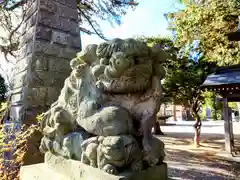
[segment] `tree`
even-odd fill
[[[132,0],[100,0],[96,1],[88,0],[76,0],[77,4],[78,13],[80,18],[80,30],[88,34],[96,34],[101,38],[105,40],[107,39],[103,33],[100,25],[99,20],[105,20],[113,25],[117,24],[121,24],[121,17],[126,14],[129,7],[135,7],[139,4]],[[0,44],[0,51],[4,53],[6,60],[8,55],[12,55],[10,56],[16,57],[15,53],[18,48],[20,36],[19,29],[23,22],[26,12],[24,4],[28,2],[25,0],[20,0],[16,1],[12,0],[4,0],[0,2],[0,25],[1,29],[4,33],[3,37],[1,31]]]
[[[167,72],[163,82],[163,91],[164,95],[161,103],[168,102],[172,102],[183,106],[189,109],[192,115],[196,120],[196,122],[194,126],[195,130],[195,142],[198,146],[201,127],[201,119],[199,113],[201,106],[204,101],[205,95],[200,87],[208,75],[214,71],[216,67],[216,63],[212,62],[206,62],[204,57],[199,57],[197,60],[191,59],[191,57],[186,56],[182,53],[181,48],[176,47],[173,40],[169,37],[141,37],[140,39],[149,45],[158,44],[166,52],[167,56],[166,62],[164,64],[166,71]]]
[[[173,42],[170,37],[164,37],[158,36],[160,37],[139,37],[137,38],[151,46],[155,44],[159,45],[166,53],[167,57],[166,61],[164,64],[164,66],[166,70],[170,68],[174,67],[175,62],[178,60],[177,57],[178,51],[180,50],[174,46]],[[154,125],[154,133],[159,135],[163,135],[163,133],[161,130],[160,125],[158,121],[156,121]],[[168,102],[172,101],[167,97],[166,98],[164,91],[163,94],[164,94],[159,107],[160,110],[161,105],[167,102]]]
[[[81,17],[81,30],[86,33],[90,34],[95,34],[99,36],[101,38],[105,40],[107,39],[104,35],[101,30],[101,27],[97,20],[101,19],[102,20],[106,20],[112,25],[117,24],[121,24],[121,16],[125,15],[128,8],[129,7],[135,7],[139,4],[138,3],[132,0],[101,0],[97,1],[87,0],[83,1],[81,0],[77,0],[79,16]],[[90,28],[85,26],[88,25],[90,26]]]
[[[165,61],[164,66],[166,70],[174,68],[179,62],[179,61],[183,61],[179,58],[179,48],[177,48],[174,44],[173,39],[172,41],[171,37],[164,37],[158,36],[154,37],[154,36],[152,37],[139,37],[140,40],[146,43],[150,46],[153,46],[151,45],[156,44],[160,46],[165,52],[167,56],[166,63]],[[166,102],[169,100],[165,99],[164,98],[164,102]]]
[[[26,10],[25,10],[24,6],[20,6],[20,4],[19,3],[19,8],[7,9],[9,2],[12,2],[9,0],[8,0],[1,1],[0,6],[0,52],[4,54],[6,60],[9,62],[9,56],[15,58],[17,49],[18,49],[19,41],[21,35],[19,30],[22,24],[25,17]]]
[[[238,17],[240,13],[240,2],[236,0],[223,1],[219,0],[203,0],[199,1],[193,1],[185,3],[185,9],[172,13],[168,13],[168,17],[170,24],[170,29],[174,31],[175,37],[175,42],[176,46],[181,48],[187,53],[195,51],[205,57],[207,61],[211,61],[216,62],[220,65],[229,65],[236,64],[240,63],[240,53],[237,42],[229,42],[227,35],[228,33],[236,30],[238,22]]]
[[[169,98],[173,102],[180,105],[184,106],[186,108],[190,109],[191,114],[195,119],[196,121],[194,125],[195,131],[195,137],[194,139],[197,146],[199,145],[199,140],[201,128],[201,119],[199,113],[201,106],[204,101],[204,95],[202,89],[200,87],[206,78],[215,68],[215,64],[211,63],[205,62],[201,59],[196,61],[184,57],[176,63],[172,68],[169,68],[167,74],[165,78],[164,85],[165,96]]]

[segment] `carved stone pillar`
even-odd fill
[[[69,62],[81,49],[80,34],[78,24],[78,15],[77,11],[76,0],[28,0],[26,5],[27,9],[22,29],[22,34],[20,42],[20,46],[16,69],[16,73],[14,81],[14,88],[11,99],[12,104],[11,113],[11,117],[16,120],[20,120],[24,123],[29,124],[34,123],[36,115],[44,111],[56,100],[59,95],[65,79],[70,74],[70,67]]]

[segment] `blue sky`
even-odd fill
[[[108,39],[119,37],[117,38],[126,38],[143,35],[146,36],[155,36],[160,35],[162,36],[167,35],[171,35],[171,32],[168,32],[167,29],[168,24],[167,21],[163,15],[168,12],[174,12],[179,5],[175,2],[178,0],[137,0],[139,3],[138,7],[133,11],[130,7],[128,12],[122,19],[122,24],[119,26],[116,25],[114,29],[107,21],[102,21],[100,22],[103,32]],[[81,38],[83,49],[87,45],[93,43],[98,44],[104,40],[98,38],[95,34],[90,36],[82,33]],[[12,72],[11,68],[12,66],[4,61],[1,61],[0,65],[3,69],[7,69]],[[1,53],[0,56],[2,58],[4,58]],[[1,68],[0,71],[1,74]]]
[[[138,0],[139,4],[137,8],[133,12],[130,7],[126,15],[122,19],[122,23],[120,26],[112,27],[109,23],[105,21],[101,21],[100,25],[101,24],[104,35],[109,39],[118,37],[119,38],[127,38],[141,35],[148,36],[155,36],[160,35],[162,36],[167,35],[171,35],[171,32],[167,31],[168,23],[163,15],[168,12],[173,12],[180,5],[176,3],[176,0]],[[83,32],[81,36],[82,42],[82,46],[85,47],[86,45],[94,43],[97,44],[103,41],[95,35],[90,36],[84,33]]]

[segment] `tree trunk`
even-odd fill
[[[155,121],[154,126],[154,134],[157,135],[164,135],[164,134],[161,130],[160,125],[158,121]]]
[[[201,127],[202,125],[200,117],[195,109],[192,109],[193,115],[196,119],[196,121],[194,125],[195,132],[194,141],[195,146],[198,147],[200,146],[200,139]]]

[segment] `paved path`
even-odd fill
[[[169,124],[174,124],[176,125],[162,126],[162,130],[165,132],[183,132],[194,133],[194,131],[193,127],[194,121],[180,121],[176,122],[172,121],[170,121],[166,123]],[[224,121],[204,121],[202,122],[202,126],[201,133],[204,134],[224,134]],[[240,122],[233,121],[233,130],[234,134],[239,134],[240,136]]]
[[[224,152],[224,125],[222,120],[218,122],[203,122],[202,132],[201,137],[201,147],[195,148],[192,144],[193,140],[194,130],[192,126],[194,122],[179,122],[175,125],[162,126],[161,128],[165,135],[158,137],[163,140],[166,146],[166,162],[168,163],[169,177],[175,180],[240,180],[240,163],[230,161],[217,155],[219,153]],[[240,141],[240,123],[234,122],[235,133],[236,135],[236,139]]]

